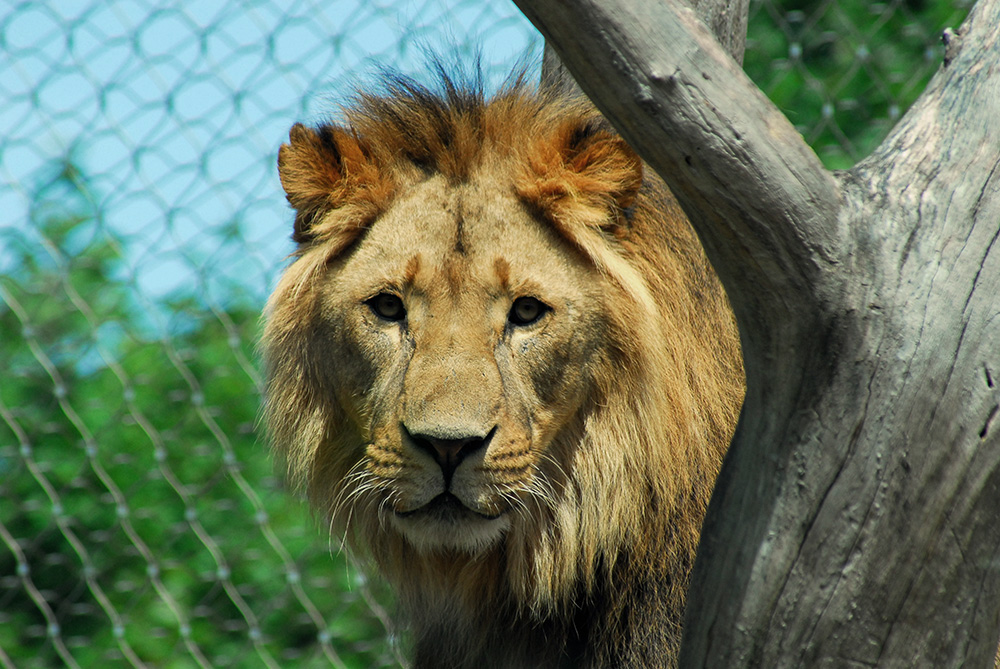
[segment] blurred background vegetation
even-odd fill
[[[300,501],[284,488],[257,426],[261,381],[255,350],[261,307],[288,251],[291,222],[273,167],[277,148],[293,121],[323,119],[376,62],[419,74],[420,45],[465,54],[482,51],[487,75],[499,80],[520,54],[540,52],[540,39],[512,6],[502,2],[327,2],[168,3],[135,1],[112,3],[10,3],[0,10],[0,219],[0,667],[397,666],[406,651],[388,620],[392,600],[348,560]],[[754,0],[744,69],[793,121],[830,168],[847,168],[871,151],[921,91],[941,62],[940,32],[962,22],[970,3],[939,0],[893,2]]]

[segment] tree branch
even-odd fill
[[[711,31],[719,43],[738,65],[742,65],[745,49],[747,32],[749,0],[691,0],[688,4],[695,12],[698,17]]]
[[[749,0],[692,0],[687,4],[694,9],[699,19],[710,28],[718,41],[738,64],[742,64],[746,45]],[[560,59],[550,43],[546,41],[543,54],[542,73],[542,85],[555,88],[571,96],[584,94]]]
[[[554,47],[584,91],[650,165],[664,178],[692,221],[722,279],[748,336],[778,353],[791,334],[757,319],[763,305],[782,300],[796,314],[823,301],[815,295],[822,273],[840,260],[842,230],[836,224],[840,204],[837,184],[783,115],[763,96],[722,49],[693,12],[677,0],[652,3],[635,0],[588,0],[580,2],[516,0],[517,4]]]

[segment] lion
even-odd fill
[[[262,351],[267,376],[264,415],[271,442],[316,510],[395,590],[399,614],[412,634],[415,667],[668,667],[676,664],[687,585],[709,496],[741,407],[744,383],[737,329],[730,307],[691,227],[668,190],[588,102],[564,98],[516,77],[488,96],[481,85],[446,75],[431,87],[399,75],[387,75],[378,90],[359,92],[338,123],[293,127],[277,158],[281,182],[295,214],[293,240],[298,246],[266,306]]]

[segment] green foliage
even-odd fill
[[[756,5],[751,17],[745,71],[793,122],[828,167],[845,170],[870,153],[918,96],[941,63],[940,35],[944,27],[957,27],[965,17],[969,4],[952,0],[896,0],[874,3],[852,0],[819,3],[802,0],[771,0]]]
[[[252,357],[261,305],[233,294],[225,310],[214,309],[191,296],[177,296],[160,305],[143,305],[127,276],[119,243],[98,222],[87,189],[75,171],[68,168],[39,192],[33,217],[37,235],[9,235],[7,247],[15,250],[13,277],[0,277],[0,418],[0,648],[18,666],[131,666],[131,658],[160,667],[285,665],[326,666],[337,656],[348,666],[379,666],[394,663],[383,623],[366,600],[372,589],[341,555],[327,552],[327,542],[297,500],[279,485],[265,450],[254,434],[261,384]],[[142,311],[152,307],[171,313],[171,333],[158,339],[143,324]]]

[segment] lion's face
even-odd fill
[[[593,667],[619,663],[622,631],[674,649],[684,606],[685,588],[712,482],[734,425],[743,391],[739,349],[732,315],[697,241],[674,200],[651,179],[644,185],[640,159],[586,104],[556,99],[513,84],[488,100],[475,88],[463,92],[447,81],[437,93],[403,79],[389,79],[387,96],[361,94],[341,125],[295,126],[279,153],[279,174],[295,216],[297,251],[268,302],[262,348],[267,374],[265,417],[272,444],[332,528],[373,559],[411,621],[426,664],[445,666],[554,666],[575,634],[594,639]]]
[[[418,185],[397,201],[371,227],[352,250],[332,263],[321,280],[321,321],[334,363],[327,370],[357,439],[352,472],[341,495],[370,495],[394,529],[420,550],[447,548],[476,552],[497,542],[534,495],[546,495],[562,463],[550,450],[552,440],[591,392],[588,373],[604,339],[598,274],[547,225],[535,219],[515,197],[513,189],[483,178],[456,186],[437,176]]]
[[[346,125],[294,126],[279,153],[280,180],[296,213],[293,238],[299,247],[269,300],[262,346],[268,376],[265,416],[272,443],[333,529],[372,557],[412,617],[427,614],[443,630],[459,625],[490,625],[484,597],[529,617],[570,616],[586,592],[634,577],[669,599],[679,621],[688,569],[713,478],[735,421],[743,386],[732,314],[680,209],[654,185],[644,188],[642,163],[622,139],[605,128],[593,108],[511,87],[491,98],[447,88],[439,95],[399,80],[389,96],[362,97],[346,114]]]

